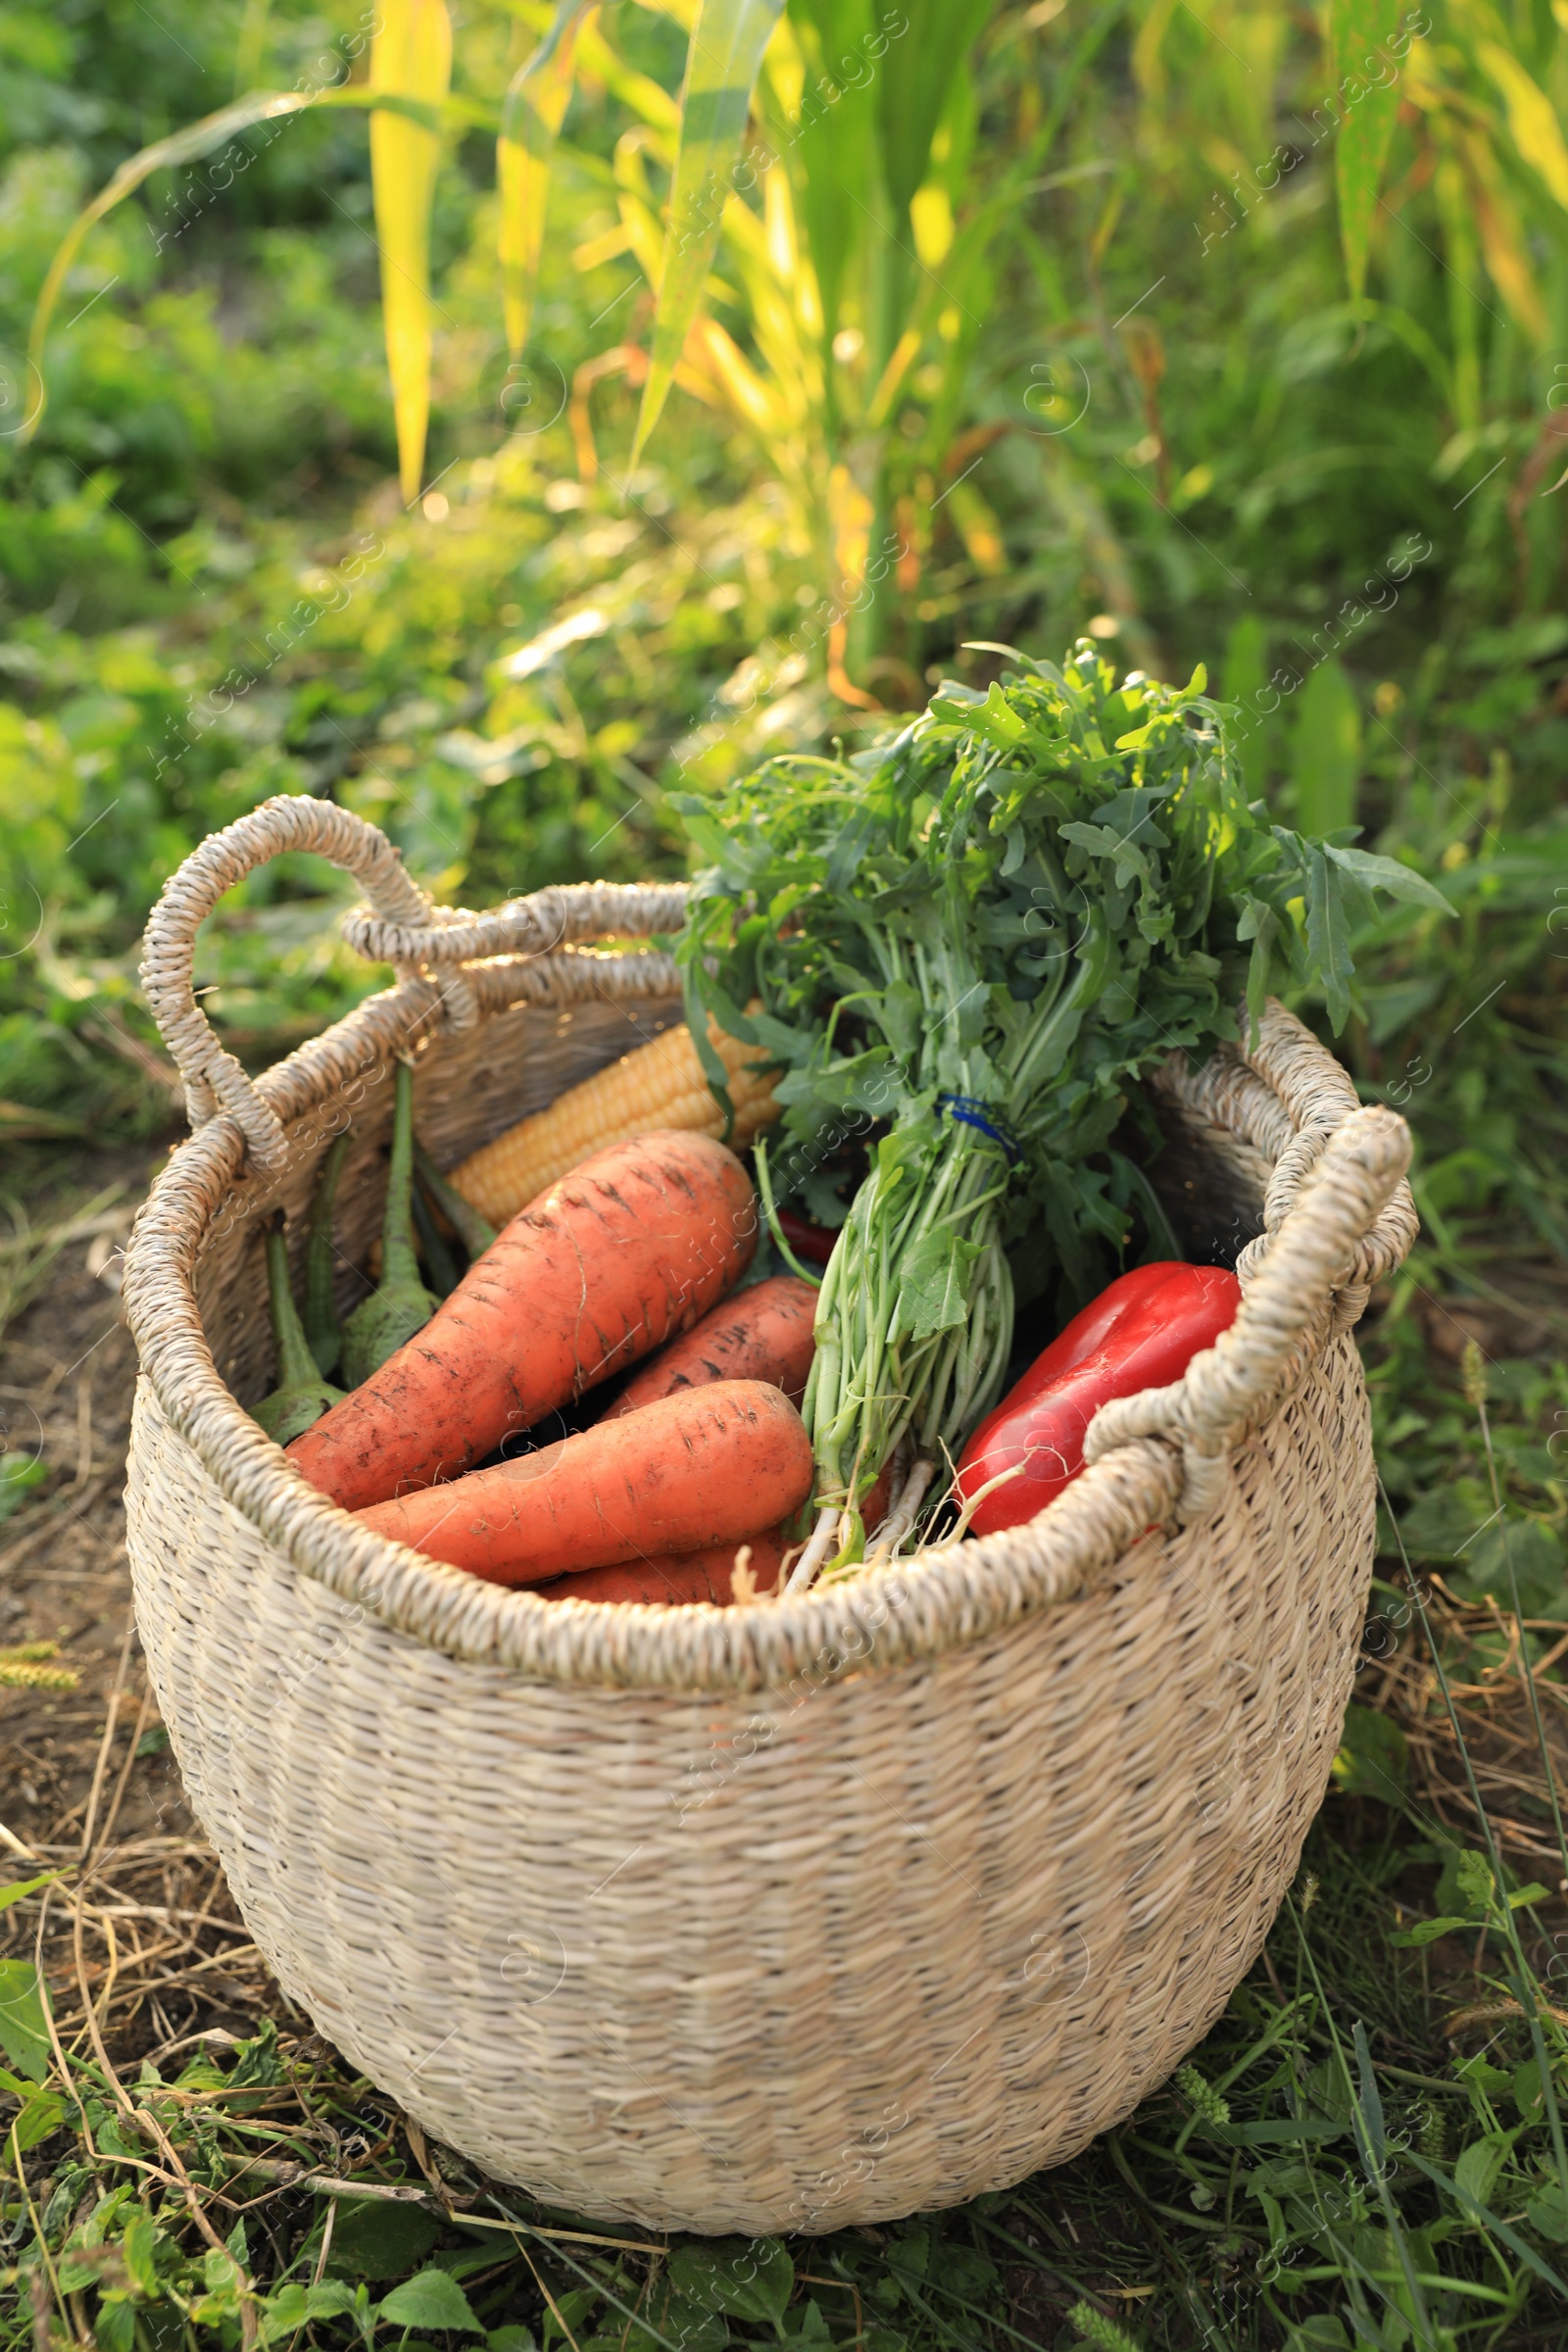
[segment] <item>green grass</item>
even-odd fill
[[[17,2346],[57,2309],[113,2352],[306,2340],[323,2346],[486,2343],[490,2352],[569,2343],[586,2352],[800,2341],[883,2352],[1078,2343],[1170,2348],[1544,2346],[1560,2341],[1568,2223],[1560,2131],[1568,2035],[1536,1972],[1544,1950],[1539,1885],[1500,1897],[1486,1853],[1449,1839],[1391,1785],[1385,1750],[1352,1748],[1263,1959],[1177,2078],[1075,2162],[948,2214],[808,2241],[660,2240],[540,2208],[426,2145],[315,2041],[270,2024],[233,2048],[113,2080],[86,2046],[70,2053],[64,2080],[10,2011],[12,2058],[49,2081],[24,2092],[5,2208]],[[1390,1802],[1352,1792],[1370,1772]]]

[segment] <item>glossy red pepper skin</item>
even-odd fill
[[[817,1226],[788,1208],[777,1211],[779,1228],[794,1254],[805,1262],[826,1266],[838,1238],[837,1232]]]
[[[1060,1333],[974,1433],[958,1464],[955,1491],[965,1499],[1017,1462],[1025,1466],[984,1499],[970,1524],[973,1532],[987,1535],[1030,1520],[1082,1472],[1085,1434],[1099,1407],[1105,1401],[1177,1381],[1194,1355],[1210,1345],[1234,1320],[1242,1297],[1236,1276],[1227,1269],[1171,1262],[1141,1266],[1113,1283]]]

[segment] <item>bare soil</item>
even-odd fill
[[[119,2065],[210,2034],[244,2035],[284,2006],[234,1908],[220,1871],[187,1806],[152,1696],[134,1631],[122,1500],[136,1357],[119,1299],[119,1247],[148,1174],[146,1153],[94,1164],[95,1198],[118,1181],[122,1198],[87,1222],[99,1226],[55,1250],[45,1279],[0,1347],[0,1449],[41,1460],[49,1472],[0,1526],[0,1663],[25,1645],[58,1644],[57,1656],[21,1667],[40,1677],[70,1674],[74,1688],[0,1687],[0,1878],[67,1871],[40,1917],[32,1904],[0,1914],[0,1952],[39,1949],[62,2038],[105,2039]],[[72,1211],[51,1221],[72,1230]]]

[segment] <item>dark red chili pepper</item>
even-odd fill
[[[785,1240],[796,1256],[808,1262],[826,1266],[839,1236],[836,1232],[815,1225],[786,1207],[777,1212],[777,1221]]]
[[[1016,1463],[1025,1465],[984,1499],[970,1524],[974,1532],[985,1535],[1030,1520],[1082,1472],[1084,1438],[1102,1403],[1178,1380],[1193,1357],[1233,1322],[1242,1297],[1236,1276],[1227,1269],[1171,1262],[1145,1265],[1116,1280],[1063,1330],[975,1432],[958,1464],[955,1491],[965,1499]]]

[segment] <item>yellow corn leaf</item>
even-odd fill
[[[589,240],[573,249],[572,260],[575,267],[581,273],[591,271],[631,249],[631,239],[624,225],[617,224],[597,237]]]
[[[1489,272],[1520,325],[1539,345],[1546,340],[1548,323],[1545,308],[1531,265],[1520,216],[1488,140],[1473,133],[1462,133],[1460,142],[1470,175],[1476,224]]]
[[[429,220],[440,148],[439,134],[382,109],[371,117],[370,139],[373,201],[381,268],[383,316],[404,498],[411,503],[417,495],[422,474],[428,416],[431,349],[429,283]],[[450,83],[452,34],[446,0],[383,0],[370,52],[369,88],[441,105]]]
[[[955,222],[951,199],[947,188],[939,181],[930,181],[917,190],[909,205],[910,221],[918,258],[927,270],[937,270],[946,257],[954,241]]]
[[[234,93],[237,98],[259,86],[268,43],[270,0],[245,0],[236,52]]]
[[[1479,41],[1476,55],[1503,97],[1512,136],[1521,156],[1540,175],[1558,204],[1568,210],[1568,147],[1550,100],[1515,56],[1494,41]]]
[[[835,564],[844,590],[858,590],[865,573],[874,510],[871,500],[843,463],[833,466],[828,480],[827,506]]]
[[[691,36],[682,99],[680,138],[670,195],[669,220],[648,374],[643,393],[632,455],[635,465],[661,413],[700,302],[718,237],[735,157],[747,121],[753,88],[763,53],[780,14],[782,0],[703,0]]]
[[[607,43],[596,20],[585,24],[579,35],[577,55],[581,72],[601,82],[638,117],[658,131],[674,135],[679,129],[680,112],[677,102],[656,80],[628,67]]]
[[[515,357],[524,349],[541,261],[550,172],[555,145],[572,91],[576,48],[584,19],[591,13],[591,0],[562,0],[549,30],[510,83],[505,102],[496,158],[500,203],[499,245],[505,321],[510,348]]]
[[[622,190],[617,199],[623,231],[628,245],[650,287],[657,293],[663,256],[663,244],[659,221],[650,207],[638,195]]]
[[[303,93],[252,92],[178,131],[153,142],[122,162],[105,186],[75,218],[56,250],[35,304],[28,339],[28,407],[19,437],[26,441],[35,431],[47,402],[42,361],[48,332],[62,286],[92,227],[157,170],[175,168],[220,147],[243,130],[286,119],[314,106],[365,108],[375,102],[368,87],[340,85]],[[440,117],[411,99],[394,102],[437,122]]]
[[[992,509],[971,484],[959,481],[949,494],[952,512],[965,549],[978,571],[985,576],[998,576],[1007,569],[1007,562],[1000,525]]]
[[[905,329],[893,351],[873,395],[867,413],[867,424],[877,430],[886,422],[909,370],[922,346],[923,338],[918,328],[912,326]]]
[[[787,173],[782,171],[769,171],[763,178],[762,189],[766,255],[774,275],[781,285],[787,287],[793,284],[800,267],[799,237]],[[735,210],[751,214],[745,206],[735,206]]]
[[[713,318],[701,315],[690,326],[686,360],[715,383],[732,413],[755,432],[766,436],[778,429],[780,420],[764,381],[752,367],[723,327]]]
[[[1155,99],[1163,95],[1167,80],[1166,70],[1160,53],[1178,5],[1178,0],[1154,0],[1138,32],[1132,50],[1135,74],[1147,94]]]

